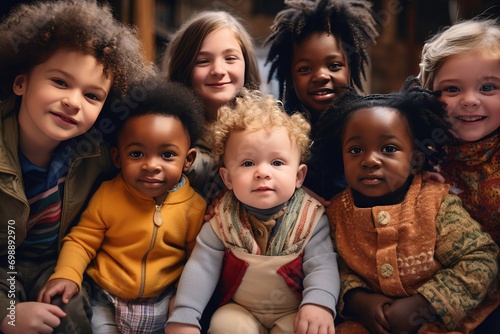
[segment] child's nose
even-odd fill
[[[150,171],[155,171],[160,169],[160,167],[159,160],[155,157],[145,158],[142,168],[145,170]]]
[[[63,105],[67,107],[70,110],[76,112],[80,110],[81,108],[81,94],[76,90],[67,90],[67,94],[66,95],[63,99],[62,101]]]
[[[262,178],[268,178],[270,177],[269,170],[268,166],[267,166],[263,164],[260,164],[256,166],[256,171],[255,175],[257,179]]]
[[[477,96],[475,92],[471,91],[467,91],[462,95],[462,99],[460,101],[461,106],[464,107],[477,107],[480,103],[480,101]]]
[[[374,152],[370,152],[364,155],[364,159],[362,161],[362,166],[366,168],[373,168],[380,167],[381,163],[381,162],[378,156],[379,155]]]
[[[322,69],[318,69],[320,70],[316,71],[313,77],[313,81],[316,82],[323,83],[327,82],[331,80],[330,74],[326,70]]]
[[[224,65],[223,64],[221,60],[215,60],[212,67],[211,72],[214,75],[220,75],[225,73]]]

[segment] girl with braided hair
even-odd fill
[[[277,77],[279,84],[279,99],[284,101],[286,112],[291,113],[298,111],[304,114],[309,120],[312,126],[311,138],[315,139],[315,127],[320,114],[332,104],[334,98],[350,87],[356,87],[362,91],[366,67],[369,63],[369,56],[366,48],[369,42],[373,42],[378,35],[376,22],[369,1],[361,0],[342,1],[338,0],[290,0],[284,2],[288,7],[278,13],[274,21],[271,34],[264,43],[270,47],[266,62],[271,64],[268,80]],[[313,168],[315,158],[313,155],[304,185],[324,198],[330,198],[344,187],[342,181],[334,188],[325,189],[322,185],[321,178]]]
[[[349,92],[338,99],[334,105],[323,113],[318,131],[318,145],[325,169],[345,175],[348,187],[333,198],[326,212],[330,222],[332,236],[340,261],[341,292],[337,312],[346,320],[336,328],[336,334],[443,333],[469,333],[494,310],[498,301],[496,278],[498,270],[496,255],[498,248],[493,240],[469,214],[458,197],[450,192],[450,185],[421,178],[422,171],[429,170],[446,156],[445,148],[452,135],[444,118],[445,108],[433,93],[417,86],[399,93],[370,95],[365,97]]]

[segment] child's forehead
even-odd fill
[[[312,44],[323,44],[327,41],[333,41],[338,48],[342,48],[342,39],[340,35],[331,33],[326,31],[312,31],[297,38],[294,43],[294,49],[305,47],[306,48]]]
[[[353,110],[346,119],[344,126],[344,129],[353,124],[353,123],[366,125],[366,127],[375,130],[375,126],[389,123],[395,126],[400,126],[402,127],[408,124],[407,120],[399,110],[392,107],[386,106],[370,106],[368,107],[363,107]]]

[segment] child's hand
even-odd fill
[[[392,304],[384,308],[384,313],[386,318],[390,325],[391,332],[398,333],[405,332],[403,333],[413,334],[417,333],[419,329],[424,323],[438,319],[436,313],[428,301],[420,294],[416,294],[416,295],[395,300]]]
[[[384,307],[392,304],[393,300],[383,294],[373,293],[359,289],[348,292],[344,297],[345,307],[348,311],[349,316],[352,316],[360,319],[361,323],[373,333],[380,334],[388,334],[393,333],[389,323],[386,318],[384,312]]]
[[[179,323],[169,323],[165,328],[165,334],[199,334],[201,333],[198,327],[192,325]]]
[[[319,305],[311,304],[306,304],[300,308],[294,322],[294,330],[296,334],[318,334],[316,333],[334,334],[335,330],[333,316],[331,310]]]
[[[54,328],[60,325],[60,318],[65,317],[66,313],[62,309],[55,305],[36,302],[22,302],[16,304],[16,321],[14,326],[7,324],[10,320],[8,316],[1,320],[0,329],[3,334],[24,334],[47,333],[52,333]]]
[[[59,278],[52,280],[48,281],[40,291],[38,297],[37,302],[50,303],[53,296],[60,294],[63,303],[68,303],[72,296],[78,293],[79,289],[76,283],[70,280],[61,278]]]

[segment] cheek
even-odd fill
[[[348,86],[350,85],[349,80],[350,82],[350,72],[348,68],[346,66],[342,72],[342,73],[337,84],[340,84]]]
[[[87,112],[86,112],[84,117],[86,125],[89,129],[94,124],[102,110],[103,105],[98,105],[100,106],[92,106],[87,109],[89,111]]]
[[[245,67],[244,62],[242,65],[238,67],[238,68],[235,72],[236,80],[238,88],[242,88],[244,86],[245,82]]]
[[[455,103],[453,99],[449,97],[440,97],[440,99],[439,100],[444,103],[445,103],[445,108],[448,113],[451,112],[455,105]]]
[[[191,84],[193,89],[198,92],[200,87],[202,84],[205,78],[204,73],[201,69],[197,68],[194,68],[192,71],[191,80]]]
[[[299,98],[303,99],[304,98],[302,97],[306,95],[307,87],[307,80],[305,77],[299,76],[296,76],[292,77],[292,82],[294,87],[295,93]]]

